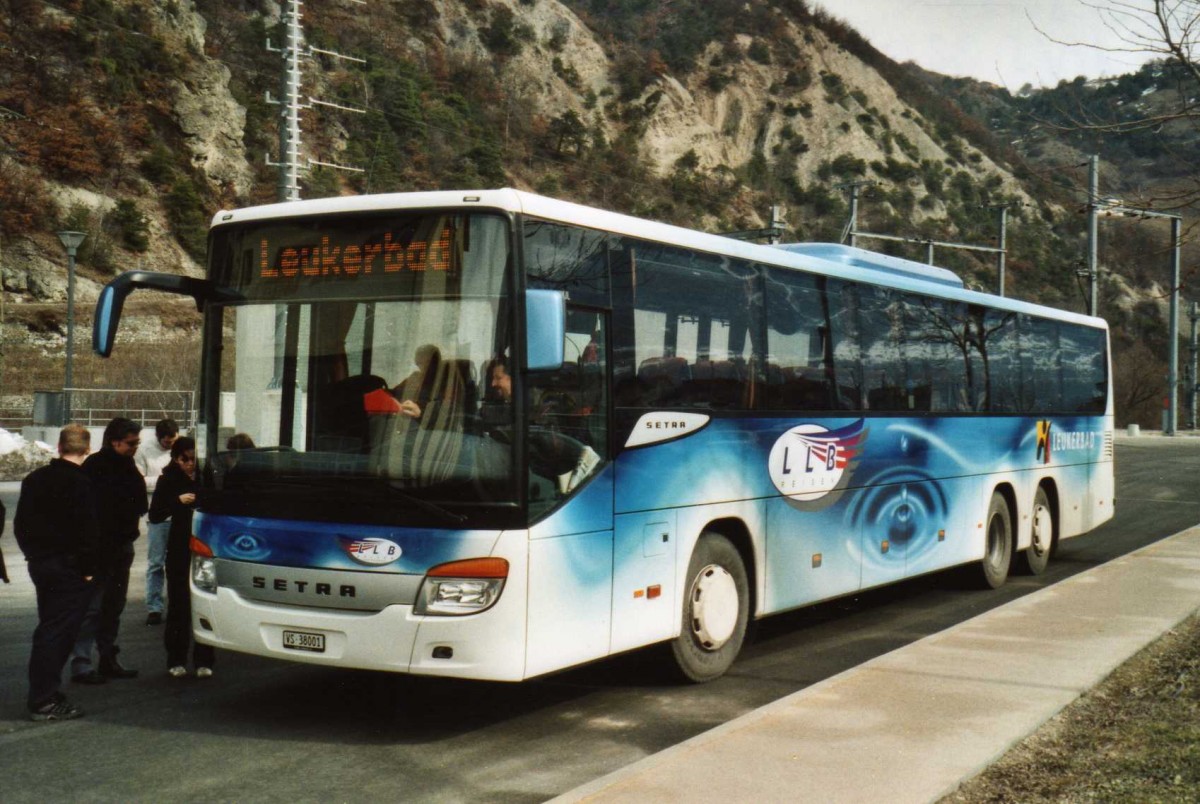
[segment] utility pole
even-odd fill
[[[767,238],[768,244],[773,245],[777,244],[779,240],[786,222],[781,219],[781,207],[778,205],[772,205],[768,227],[771,231]]]
[[[279,137],[279,163],[268,160],[268,164],[279,167],[277,197],[280,202],[300,201],[299,174],[313,165],[355,172],[365,172],[358,168],[310,159],[301,164],[301,141],[300,112],[317,105],[355,113],[365,113],[365,110],[322,101],[309,96],[306,102],[301,96],[302,75],[301,60],[319,54],[365,65],[366,60],[326,50],[304,46],[304,36],[301,24],[301,0],[285,0],[282,15],[285,42],[282,48],[274,48],[268,39],[267,50],[282,54],[283,68],[280,100],[274,100],[268,91],[266,98],[267,103],[281,107]],[[366,0],[352,0],[364,6]]]
[[[1167,392],[1165,419],[1163,425],[1164,435],[1177,435],[1179,383],[1178,363],[1179,359],[1179,307],[1181,287],[1182,225],[1182,215],[1126,206],[1114,201],[1104,205],[1106,216],[1118,216],[1145,219],[1169,219],[1171,223],[1171,287],[1168,308],[1169,326]],[[1093,220],[1097,218],[1095,205],[1091,204],[1090,209]],[[1092,308],[1095,309],[1094,280],[1093,273],[1093,285]]]
[[[282,78],[280,101],[275,101],[267,93],[267,102],[281,106],[279,135],[279,174],[276,197],[280,201],[300,201],[299,183],[301,134],[299,114],[302,107],[300,95],[302,76],[300,62],[303,52],[303,31],[301,27],[300,0],[286,0],[282,12],[285,44],[281,49],[274,49],[268,40],[267,48],[281,53],[284,67]]]
[[[67,325],[65,377],[64,382],[64,424],[70,420],[72,405],[71,395],[73,388],[73,358],[75,269],[77,250],[87,235],[82,232],[65,230],[57,233],[68,255]]]
[[[304,103],[301,96],[302,79],[301,58],[310,58],[315,53],[364,64],[365,60],[325,50],[304,46],[304,36],[301,24],[301,0],[286,0],[281,10],[285,41],[282,48],[274,48],[269,39],[266,43],[267,50],[281,54],[283,65],[281,84],[281,99],[275,100],[266,92],[266,103],[281,106],[279,126],[279,162],[271,162],[269,156],[266,164],[278,167],[277,200],[281,202],[300,201],[299,175],[301,171],[316,165],[357,172],[365,172],[358,168],[310,160],[301,165],[301,138],[300,111],[319,105],[356,113],[365,113],[365,110],[319,101],[311,97]],[[275,318],[275,370],[268,387],[275,389],[281,388],[284,362],[286,320],[286,305],[276,305]],[[351,0],[364,6],[366,0]]]
[[[1177,435],[1178,414],[1179,307],[1181,278],[1182,220],[1180,216],[1174,214],[1171,219],[1172,253],[1172,281],[1169,308],[1169,336],[1168,391],[1169,395],[1168,416],[1168,430],[1165,435]]]
[[[998,228],[997,276],[997,295],[1003,297],[1005,293],[1006,251],[1006,238],[1008,205],[1000,204],[990,207],[999,213]]]
[[[1089,314],[1095,317],[1098,313],[1098,214],[1097,207],[1099,180],[1098,176],[1099,166],[1099,158],[1096,154],[1089,157],[1089,176],[1087,208],[1088,217],[1087,236],[1087,268],[1089,283]]]
[[[849,189],[849,218],[846,226],[843,230],[841,241],[852,247],[857,247],[857,224],[860,190],[864,187],[874,186],[877,182],[870,180],[853,181],[834,184],[834,189]]]
[[[1198,354],[1197,325],[1200,320],[1200,304],[1194,301],[1190,305],[1189,316],[1190,320],[1189,359],[1187,367],[1188,376],[1189,416],[1188,428],[1194,431],[1197,427],[1197,406],[1198,384],[1198,367],[1197,362]]]

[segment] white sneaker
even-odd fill
[[[600,456],[592,448],[584,446],[576,467],[569,476],[564,493],[570,492],[590,476],[601,461]]]
[[[211,678],[213,675],[213,670],[208,667],[200,667],[196,669],[196,674],[197,678]]]
[[[183,666],[171,666],[168,671],[169,675],[173,678],[181,678],[187,676],[188,674],[187,668]]]

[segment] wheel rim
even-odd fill
[[[998,567],[1002,564],[1005,548],[1006,534],[1003,520],[1001,516],[997,515],[990,520],[988,532],[988,550],[987,557],[989,565],[993,567]]]
[[[1053,527],[1051,514],[1047,507],[1039,505],[1034,511],[1031,548],[1038,557],[1044,554],[1050,549]]]
[[[691,587],[691,620],[693,633],[699,645],[709,651],[719,650],[732,636],[736,628],[739,611],[739,605],[737,587],[733,577],[725,568],[714,564],[706,567],[698,574]]]

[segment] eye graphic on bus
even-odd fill
[[[914,558],[937,545],[936,532],[945,526],[949,515],[949,500],[941,483],[928,473],[912,467],[892,467],[868,479],[868,488],[855,497],[848,509],[848,520],[861,524],[866,532],[883,535],[894,545],[907,545],[910,556]],[[863,560],[874,561],[882,560],[869,550]]]
[[[791,428],[776,441],[770,453],[768,469],[773,483],[778,491],[790,500],[803,503],[817,501],[844,487],[857,463],[868,433],[864,420],[860,420],[834,431],[810,422]],[[821,505],[827,504],[837,498],[830,498]]]
[[[240,533],[233,537],[231,544],[232,550],[240,560],[259,560],[264,558],[270,553],[270,549],[263,539],[251,533]]]

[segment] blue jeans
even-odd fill
[[[165,611],[163,594],[165,578],[165,561],[170,523],[169,519],[161,523],[148,523],[146,586],[145,597],[148,611],[161,613]]]

